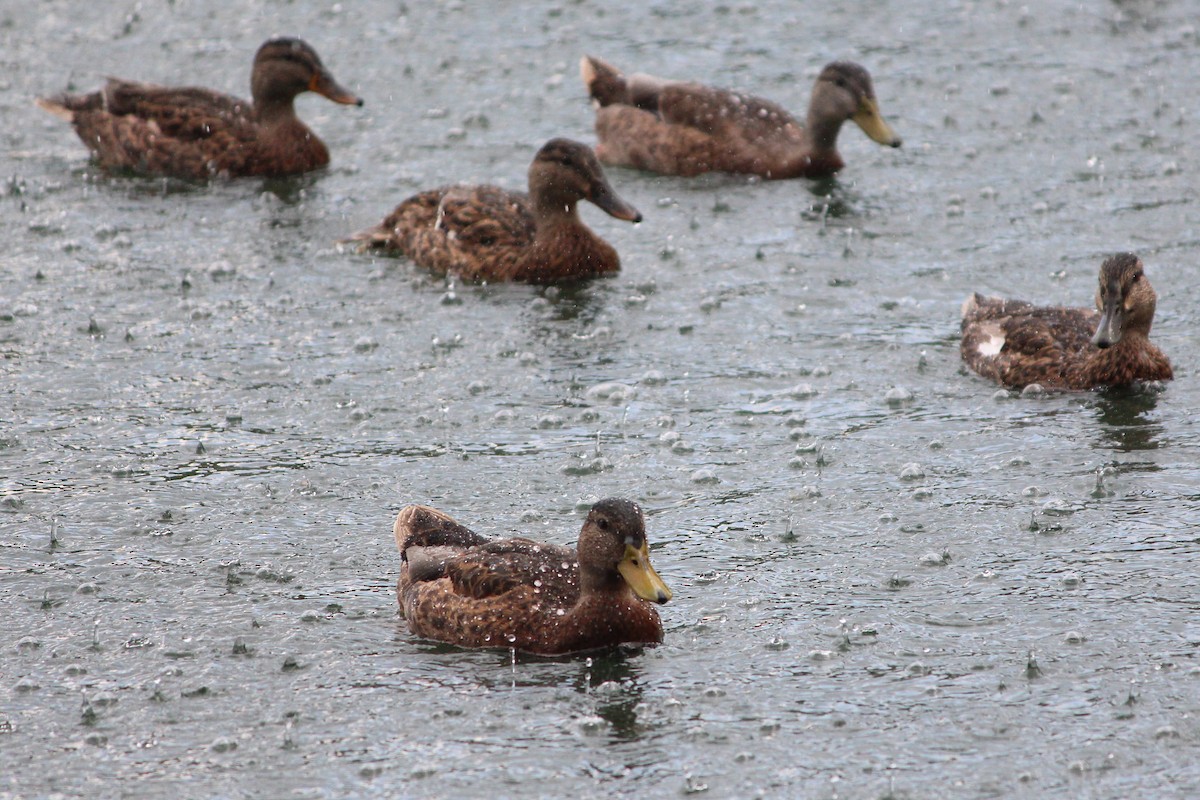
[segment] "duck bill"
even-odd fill
[[[322,71],[313,75],[309,83],[308,89],[337,103],[350,105],[363,106],[363,100],[343,87],[327,71]]]
[[[1125,314],[1123,306],[1117,302],[1105,303],[1102,312],[1102,316],[1096,331],[1091,340],[1092,344],[1102,349],[1106,349],[1120,342],[1122,338]]]
[[[597,206],[613,217],[618,219],[637,223],[642,221],[642,216],[637,209],[620,198],[607,183],[601,183],[595,187],[590,200]]]
[[[668,602],[674,596],[650,564],[648,545],[644,540],[639,549],[627,544],[624,556],[618,566],[619,572],[637,596],[660,604]]]
[[[881,114],[874,98],[863,98],[857,111],[851,118],[863,131],[869,138],[878,143],[892,147],[899,147],[901,142]]]

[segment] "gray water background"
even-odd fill
[[[0,614],[0,797],[814,797],[1200,797],[1200,714],[1198,338],[1198,9],[1194,2],[708,3],[206,2],[82,4],[53,0],[0,9],[0,230]],[[802,113],[819,67],[836,57],[859,60],[873,72],[881,107],[906,145],[893,152],[846,128],[842,146],[849,167],[834,181],[761,183],[724,175],[688,180],[610,169],[612,185],[646,216],[636,228],[584,207],[583,216],[622,253],[620,276],[570,289],[456,286],[399,260],[339,252],[335,239],[374,223],[410,192],[461,179],[521,188],[531,154],[552,135],[594,141],[576,61],[587,51],[634,70],[751,89]],[[396,614],[393,515],[406,502],[432,503],[485,533],[573,542],[588,502],[603,495],[629,496],[645,506],[656,568],[674,590],[663,645],[587,658],[538,659],[449,648],[414,639]],[[355,110],[306,95],[299,111],[333,151],[328,171],[294,180],[189,184],[104,176],[66,125],[33,107],[34,96],[97,86],[109,75],[246,92],[253,50],[274,33],[301,34],[367,105]],[[1011,396],[962,369],[957,346],[959,303],[973,290],[1076,305],[1090,304],[1102,256],[1123,248],[1142,254],[1160,301],[1153,335],[1177,366],[1163,393]]]

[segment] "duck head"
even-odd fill
[[[825,67],[818,77],[813,93],[809,111],[808,128],[814,131],[831,131],[834,138],[843,121],[852,120],[874,141],[892,147],[900,147],[902,143],[880,113],[873,89],[870,75],[864,67],[852,62],[832,62]]]
[[[529,169],[529,193],[535,204],[544,208],[571,212],[579,200],[588,200],[615,218],[636,223],[642,220],[640,212],[617,195],[608,182],[599,162],[591,148],[572,140],[557,138],[549,141],[538,151]]]
[[[582,589],[610,586],[623,582],[640,598],[661,604],[668,602],[673,594],[651,566],[642,511],[637,504],[625,499],[611,498],[594,503],[582,528],[578,544],[578,554]]]
[[[1157,296],[1145,276],[1143,262],[1133,253],[1119,253],[1105,260],[1101,267],[1096,303],[1102,317],[1090,342],[1103,350],[1119,343],[1128,332],[1135,331],[1148,336],[1155,312]]]
[[[337,103],[362,106],[363,100],[340,85],[322,63],[315,50],[305,42],[296,38],[279,37],[268,40],[259,49],[255,57],[251,79],[252,95],[256,108],[275,106],[289,106],[298,94],[309,91],[319,94]]]

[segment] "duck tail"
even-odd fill
[[[961,320],[968,320],[973,319],[978,313],[979,307],[983,298],[979,293],[972,293],[963,303],[961,307]]]
[[[439,553],[442,548],[462,549],[485,544],[489,539],[473,532],[443,512],[427,506],[417,505],[408,505],[398,513],[393,530],[398,549],[405,559],[410,548],[435,548]]]
[[[358,231],[346,237],[336,240],[335,244],[340,246],[345,245],[352,246],[355,252],[362,253],[369,250],[395,248],[399,246],[397,234],[394,228],[385,223]]]
[[[115,86],[121,85],[120,81],[110,78],[108,85],[104,89],[82,94],[73,94],[64,92],[48,97],[41,97],[35,98],[35,104],[45,111],[68,122],[73,123],[80,112],[109,111],[109,97]]]
[[[67,104],[67,100],[66,96],[59,96],[51,98],[35,98],[35,104],[41,109],[69,123],[74,123],[75,112]]]
[[[600,107],[616,104],[630,104],[628,83],[619,70],[601,59],[586,55],[581,58],[580,65],[581,77],[593,101]]]

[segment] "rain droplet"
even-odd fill
[[[223,753],[230,752],[237,749],[238,745],[234,739],[227,737],[220,737],[211,744],[210,749],[217,753]]]
[[[1060,498],[1049,498],[1043,505],[1041,510],[1044,515],[1051,516],[1068,516],[1074,513],[1076,509],[1073,505],[1064,499]]]
[[[894,407],[899,406],[912,400],[913,396],[912,392],[903,387],[897,386],[889,390],[885,396],[885,400],[889,405]]]

